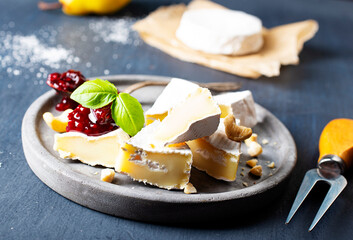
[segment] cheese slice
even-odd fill
[[[134,180],[146,183],[167,189],[183,189],[189,181],[192,162],[192,155],[191,151],[185,143],[169,145],[159,148],[150,143],[151,137],[161,122],[156,121],[143,129],[123,145],[114,169],[118,172],[126,174]]]
[[[246,90],[246,91],[233,92],[229,93],[221,94],[214,97],[214,99],[218,104],[222,111],[221,118],[225,117],[229,114],[233,114],[235,118],[240,120],[240,125],[252,128],[257,124],[255,105],[252,95],[251,91]]]
[[[193,166],[198,169],[205,172],[209,175],[217,179],[228,181],[234,181],[236,178],[236,174],[238,166],[240,155],[240,149],[241,143],[235,142],[228,139],[226,135],[224,125],[222,120],[216,132],[210,136],[189,141],[187,143],[191,150],[193,155]]]
[[[199,87],[198,85],[186,80],[175,78],[173,78],[156,100],[152,107],[145,112],[146,120],[147,125],[151,123],[156,120],[163,120],[168,114],[168,112],[172,107],[186,99],[188,95],[195,91]]]
[[[260,19],[256,17],[240,11],[236,11],[225,9],[200,9],[196,10],[189,10],[184,13],[180,21],[179,27],[176,32],[176,37],[190,48],[213,54],[242,55],[256,52],[260,50],[263,44],[262,27],[262,23]]]
[[[59,152],[61,158],[67,158],[80,161],[87,164],[92,166],[99,165],[107,167],[114,167],[116,163],[116,160],[121,149],[121,145],[125,142],[131,137],[121,129],[116,130],[111,132],[97,137],[88,136],[82,133],[76,132],[70,132],[59,134],[55,134],[54,146],[54,150]]]
[[[221,110],[213,99],[209,89],[199,87],[183,101],[177,104],[169,111],[167,116],[163,120],[154,134],[153,143],[157,145],[164,145],[172,143],[179,143],[195,139],[213,134],[217,129],[221,113]]]

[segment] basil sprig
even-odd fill
[[[125,132],[132,136],[136,135],[136,133],[140,131],[143,126],[145,121],[142,107],[140,103],[135,98],[130,95],[126,93],[118,93],[116,87],[107,80],[96,79],[96,80],[87,81],[80,86],[72,93],[70,98],[77,102],[83,106],[89,108],[95,109],[100,108],[112,103],[111,110],[112,117],[117,125],[121,127]]]

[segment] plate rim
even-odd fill
[[[59,156],[52,155],[43,145],[37,133],[37,127],[35,123],[42,117],[39,113],[43,107],[43,103],[55,95],[55,90],[50,90],[43,94],[34,101],[27,110],[22,121],[22,137],[23,147],[36,148],[36,158],[46,157],[45,163],[54,171],[58,171],[65,175],[72,181],[80,182],[84,185],[91,188],[98,188],[114,195],[148,201],[170,203],[188,203],[219,202],[244,198],[259,194],[269,190],[275,187],[289,176],[295,167],[297,160],[297,151],[295,142],[291,134],[282,122],[269,111],[260,105],[256,103],[257,108],[262,108],[270,117],[275,119],[279,123],[279,127],[283,129],[288,137],[291,152],[288,156],[286,163],[279,168],[274,175],[266,179],[255,185],[250,186],[246,188],[225,192],[211,193],[185,194],[180,189],[181,193],[177,198],[167,190],[163,189],[161,195],[144,194],[137,190],[120,186],[122,185],[108,183],[92,178],[88,176],[71,170],[64,162],[60,161]],[[89,79],[102,78],[110,81],[114,83],[124,80],[132,83],[147,80],[169,81],[174,77],[169,77],[153,75],[138,75],[133,74],[129,75],[111,75],[87,78]],[[31,145],[23,144],[28,136],[37,136],[31,140]],[[27,155],[25,160],[30,164]],[[58,193],[66,198],[65,194]],[[277,175],[276,181],[272,180]],[[39,178],[36,172],[32,170]],[[28,125],[33,126],[28,128]],[[50,187],[47,183],[42,181]]]

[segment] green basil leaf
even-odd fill
[[[120,93],[115,100],[112,105],[112,116],[116,124],[120,126],[123,130],[131,136],[135,135],[141,130],[144,125],[145,120],[144,119],[144,115],[142,107],[140,103],[135,98],[130,95],[126,93]]]
[[[71,94],[70,98],[87,108],[97,109],[105,106],[112,102],[117,97],[118,93],[116,87],[107,80],[96,79],[96,80],[87,81],[80,86]]]

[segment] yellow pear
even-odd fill
[[[129,3],[131,1],[129,0],[59,0],[63,7],[63,12],[69,15],[79,15],[92,14],[90,13],[103,15],[106,14],[111,14],[119,10]]]

